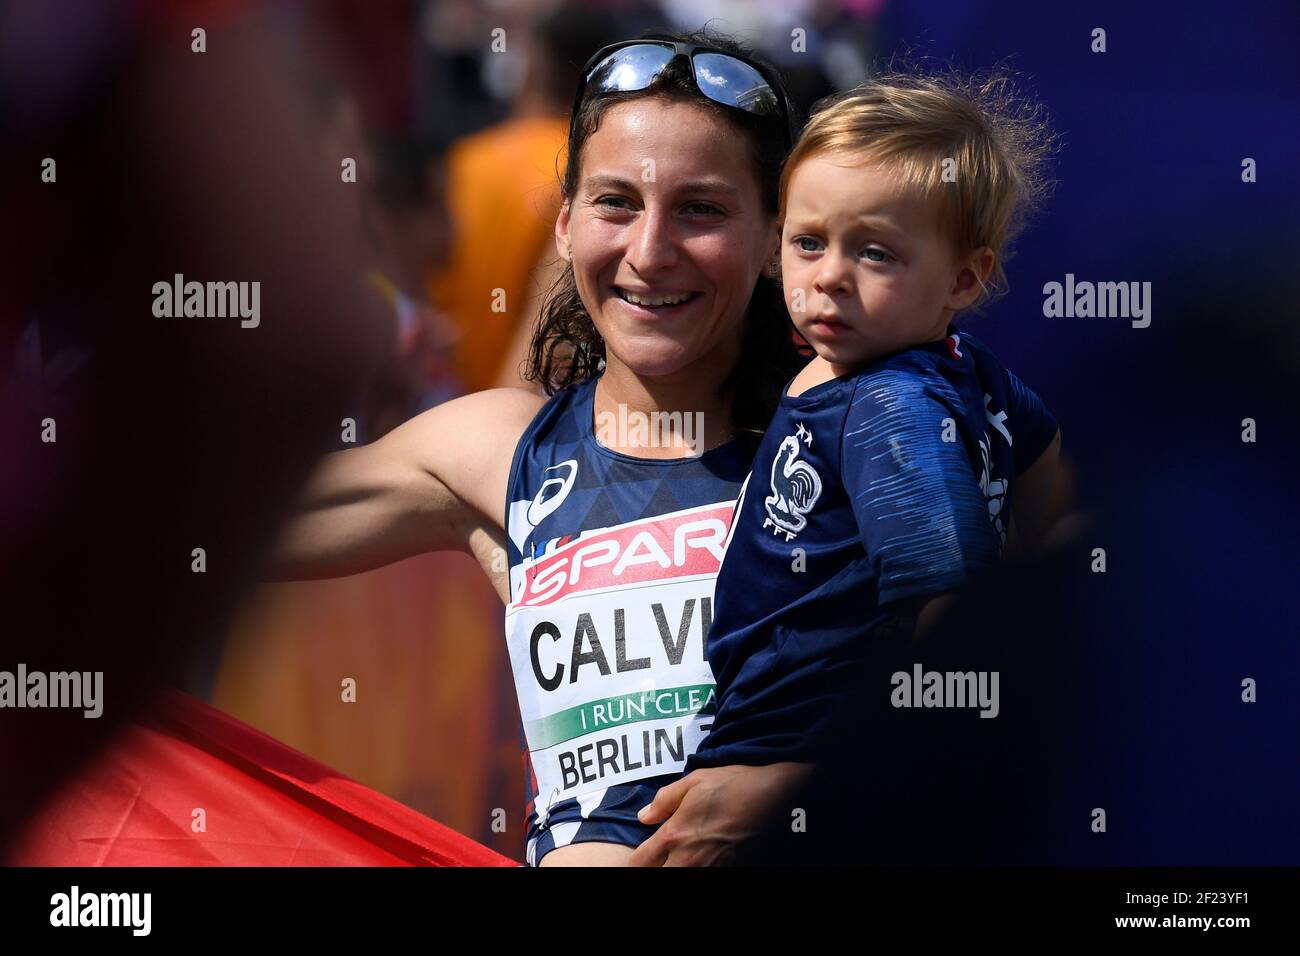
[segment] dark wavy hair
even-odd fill
[[[785,156],[783,119],[774,114],[759,116],[728,108],[705,97],[694,84],[689,63],[679,57],[645,90],[586,96],[579,107],[569,130],[566,167],[561,180],[562,197],[570,199],[576,194],[584,145],[610,107],[633,99],[653,97],[697,105],[707,109],[744,138],[766,212],[777,215],[780,172]],[[804,361],[794,343],[791,324],[779,284],[764,274],[758,279],[747,309],[741,351],[735,368],[722,384],[719,392],[731,395],[733,430],[762,433],[775,410],[783,387]],[[605,344],[579,295],[570,263],[546,295],[529,351],[525,377],[542,385],[548,395],[597,376],[604,366]],[[704,44],[763,63],[749,48],[729,37],[708,32],[643,34],[639,39],[660,39]]]

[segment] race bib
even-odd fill
[[[714,682],[705,651],[715,584],[735,504],[729,501],[597,530],[512,568],[512,602],[506,610],[507,641],[526,738],[538,784],[536,807],[541,821],[553,803],[648,777],[680,772],[709,729],[715,708]]]

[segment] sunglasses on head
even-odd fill
[[[736,55],[709,46],[665,40],[644,39],[624,41],[604,47],[591,57],[582,70],[572,112],[575,118],[584,98],[593,91],[597,93],[628,92],[646,89],[678,57],[688,57],[696,87],[706,97],[725,106],[759,116],[776,115],[781,119],[787,152],[793,144],[792,112],[780,82],[765,68]]]

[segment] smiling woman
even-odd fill
[[[506,633],[528,752],[527,854],[531,865],[622,863],[656,830],[636,816],[680,771],[711,725],[713,681],[706,654],[714,582],[731,517],[760,432],[800,362],[779,290],[767,271],[778,250],[777,184],[791,134],[786,96],[776,72],[726,37],[656,35],[601,50],[586,67],[573,118],[555,238],[566,268],[544,304],[528,371],[551,398],[508,388],[479,393],[435,407],[369,446],[330,455],[309,484],[275,555],[278,578],[350,574],[427,550],[455,548],[474,554],[506,604]],[[667,414],[703,424],[693,442],[645,443],[594,423]],[[725,768],[727,781],[746,780],[749,795],[781,794],[787,768]],[[732,800],[739,818],[719,826],[722,833],[751,833],[764,799]]]
[[[633,374],[652,376],[679,374],[693,363],[708,368],[716,390],[736,363],[741,347],[740,325],[765,263],[774,255],[779,239],[773,216],[763,209],[762,197],[743,150],[709,149],[728,133],[724,122],[694,103],[641,99],[611,106],[603,116],[601,128],[585,145],[584,175],[574,196],[563,203],[556,227],[561,254],[573,264],[572,274],[581,300],[594,306],[589,313],[598,336]],[[657,175],[644,180],[634,174],[652,159]],[[727,183],[745,182],[745,190]]]
[[[777,201],[780,167],[791,141],[790,105],[778,75],[736,42],[720,36],[653,34],[597,53],[586,72],[591,86],[579,91],[569,135],[568,160],[561,185],[563,202],[556,229],[559,254],[571,263],[549,295],[531,351],[529,377],[554,392],[600,373],[609,351],[637,358],[637,371],[648,376],[680,371],[683,356],[708,363],[720,374],[716,387],[730,397],[730,422],[737,430],[761,432],[797,359],[790,343],[790,325],[777,284],[762,270],[778,251]],[[682,394],[676,407],[705,408],[692,394]],[[704,58],[709,81],[703,93],[698,78]],[[718,59],[735,57],[733,66]]]

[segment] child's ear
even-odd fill
[[[995,255],[989,247],[980,247],[958,263],[958,269],[945,306],[955,313],[970,308],[980,297],[992,272],[995,261]]]
[[[569,234],[569,225],[570,203],[569,199],[563,199],[555,227],[555,237],[557,251],[561,258],[567,261],[571,260],[571,242]]]

